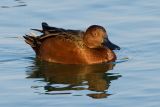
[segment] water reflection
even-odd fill
[[[2,8],[9,8],[18,7],[22,7],[27,6],[26,2],[25,2],[22,0],[15,0],[13,1],[17,4],[13,5],[8,4],[0,6]]]
[[[106,93],[108,89],[112,80],[115,80],[122,76],[118,74],[108,73],[106,73],[107,71],[112,70],[115,65],[115,64],[107,64],[87,65],[66,65],[56,64],[38,61],[39,60],[35,60],[32,67],[29,68],[27,72],[28,77],[26,78],[39,78],[44,79],[41,81],[44,81],[46,85],[43,86],[44,91],[45,89],[45,94],[55,95],[56,94],[73,94],[71,93],[66,93],[66,91],[72,91],[88,90],[87,96],[89,96],[93,98],[105,98],[111,94]],[[34,88],[41,88],[39,87],[31,87]]]

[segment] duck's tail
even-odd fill
[[[47,24],[46,22],[42,22],[42,30],[40,29],[31,29],[31,30],[40,32],[41,33],[43,34],[39,35],[39,36],[32,32],[22,37],[26,38],[25,39],[25,42],[31,46],[36,53],[37,54],[39,50],[39,48],[41,44],[42,41],[49,37],[54,37],[60,34],[63,34],[61,33],[65,31],[65,30],[61,28],[52,27]]]
[[[40,42],[37,35],[33,33],[30,33],[30,34],[23,36],[25,40],[25,42],[31,46],[36,53],[37,53],[41,43]]]

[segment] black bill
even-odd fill
[[[106,47],[107,47],[112,50],[120,50],[120,47],[116,45],[111,42],[110,41],[108,38],[105,38],[103,43],[101,44],[104,45]]]

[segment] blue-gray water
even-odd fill
[[[1,0],[0,5],[0,107],[70,107],[74,106],[79,107],[160,107],[160,80],[159,76],[160,64],[160,49],[159,51],[160,43],[160,0],[87,0],[34,0]],[[119,60],[128,56],[129,61],[118,63],[114,65],[76,66],[70,66],[53,64],[47,64],[36,60],[35,55],[31,48],[23,41],[22,36],[30,31],[30,28],[41,28],[41,21],[47,21],[50,25],[60,27],[74,29],[84,29],[93,24],[98,24],[104,26],[107,30],[111,41],[122,47],[121,51],[116,51]]]

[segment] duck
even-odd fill
[[[37,31],[41,33],[42,34],[38,35],[34,33],[27,34],[24,36],[25,42],[31,46],[35,53],[37,58],[43,61],[64,64],[95,64],[113,62],[117,59],[115,52],[112,50],[120,50],[120,47],[114,44],[108,39],[108,35],[107,32],[104,27],[103,27],[99,25],[92,25],[88,27],[85,31],[81,30],[78,30],[66,29],[50,26],[45,22],[42,22],[42,30],[40,29],[33,29],[31,30]]]

